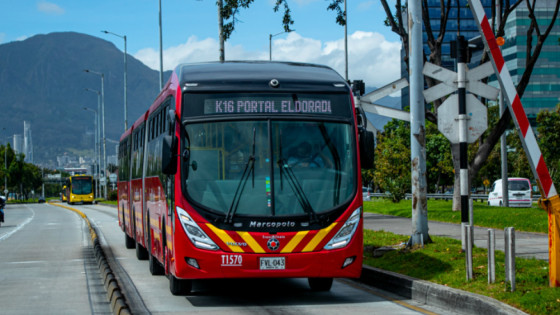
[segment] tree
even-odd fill
[[[224,41],[228,40],[235,29],[236,24],[239,20],[237,19],[240,9],[248,9],[255,0],[225,0],[225,4],[222,4],[224,0],[218,0],[218,9],[221,5],[220,15],[226,22],[223,26],[223,35]],[[283,7],[283,12],[282,25],[285,32],[290,32],[294,30],[290,27],[295,24],[291,16],[291,10],[288,3],[288,0],[276,0],[274,8],[273,7],[274,12],[278,12]],[[346,25],[345,14],[341,6],[344,2],[344,0],[330,0],[327,10],[337,12],[336,23],[342,26]]]
[[[522,3],[526,3],[531,23],[527,33],[526,67],[516,88],[520,98],[526,88],[545,41],[550,33],[558,15],[560,1],[557,1],[550,24],[544,27],[540,25],[535,12],[535,0],[516,0],[512,5],[510,0],[506,0],[502,12],[496,12],[493,0],[492,5],[492,20],[496,36],[503,36],[506,23],[510,14]],[[425,55],[425,60],[441,66],[441,49],[446,31],[446,27],[451,7],[451,0],[440,0],[441,7],[440,22],[441,28],[437,30],[432,29],[426,0],[422,0],[423,18],[424,27],[427,34],[427,44],[429,48],[429,55]],[[479,142],[477,150],[469,165],[469,178],[474,178],[485,164],[500,137],[511,123],[511,114],[506,110],[495,127]],[[404,51],[408,52],[408,33],[404,27],[403,14],[406,8],[400,0],[396,0],[395,8],[393,12],[386,0],[380,0],[387,16],[386,24],[402,39]],[[455,188],[453,209],[458,210],[460,206],[459,173],[459,150],[458,145],[451,145],[455,171]],[[426,119],[437,124],[437,107],[441,104],[441,100],[434,102],[434,107],[427,108]],[[435,85],[434,79],[426,78],[427,85],[430,87]],[[497,14],[501,14],[500,25],[495,25]],[[484,55],[482,62],[488,61],[488,57]],[[404,60],[408,65],[408,57]]]
[[[428,187],[428,191],[439,192],[445,186],[453,185],[453,167],[450,147],[450,143],[444,135],[440,133],[435,124],[428,122],[426,125],[426,167]]]
[[[0,146],[0,174],[1,178],[0,185],[3,187],[0,194],[3,194],[3,191],[8,188],[4,186],[6,175],[7,177],[9,182],[10,175],[9,168],[14,157],[14,152],[9,144],[8,144],[4,146]],[[6,161],[4,160],[6,157]]]
[[[110,163],[107,167],[108,172],[111,173],[117,173],[118,171],[118,166],[114,164],[112,164]]]
[[[379,133],[377,139],[377,146],[375,149],[375,157],[376,165],[373,177],[375,183],[381,189],[389,193],[393,202],[398,202],[404,198],[406,193],[410,191],[411,187],[411,180],[410,175],[411,171],[410,164],[402,162],[410,160],[410,127],[408,123],[394,119],[386,125],[383,133]]]
[[[553,181],[557,188],[560,183],[560,146],[557,145],[560,143],[560,105],[559,103],[554,111],[541,111],[537,116],[537,121],[538,125],[537,129],[538,133],[537,137],[539,141],[539,145]]]

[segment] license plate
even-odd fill
[[[285,268],[285,257],[261,257],[260,260],[260,270],[284,270]]]

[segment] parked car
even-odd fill
[[[510,207],[532,207],[532,192],[530,180],[526,178],[513,178],[508,178],[508,189],[509,199],[508,197]],[[493,206],[503,206],[502,185],[502,180],[498,178],[493,184],[488,195],[488,205]]]

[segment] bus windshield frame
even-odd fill
[[[92,178],[90,177],[73,177],[72,179],[71,192],[72,194],[79,195],[84,195],[91,194],[93,191],[93,187]]]
[[[247,230],[258,229],[264,221],[277,220],[279,230],[310,228],[316,228],[337,217],[345,210],[356,194],[357,186],[357,154],[354,123],[349,94],[325,93],[299,95],[295,94],[276,95],[266,94],[262,97],[255,97],[255,93],[204,94],[184,93],[183,100],[182,157],[181,161],[183,192],[189,202],[206,218],[220,221],[223,226],[233,226]],[[225,115],[207,107],[227,98],[233,108]],[[297,111],[295,101],[291,102],[293,112],[287,112],[286,95],[293,100],[302,100]],[[274,99],[274,105],[269,105],[268,109],[277,111],[263,112],[258,108],[267,104],[262,99]],[[303,100],[307,101],[307,110],[303,109]],[[283,101],[285,111],[281,110]]]

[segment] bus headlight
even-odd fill
[[[338,232],[326,245],[323,249],[329,250],[341,248],[348,245],[356,231],[360,221],[362,208],[360,207],[354,211]]]
[[[207,235],[195,222],[190,216],[187,212],[179,207],[176,207],[178,216],[180,220],[184,230],[190,240],[197,248],[209,250],[218,250],[219,248]]]

